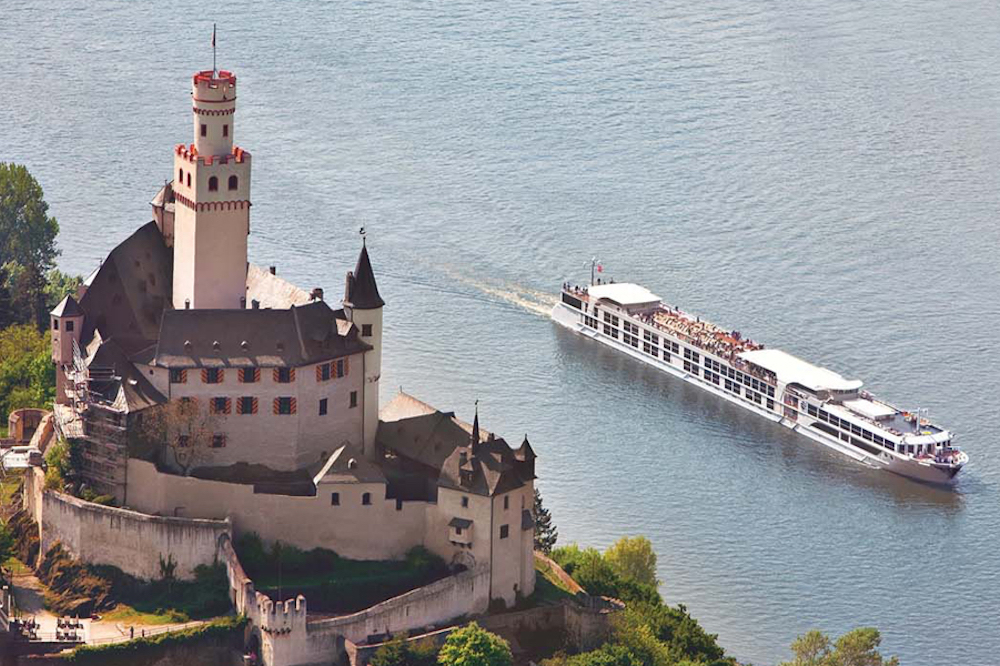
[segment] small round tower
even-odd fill
[[[361,340],[373,347],[364,354],[364,429],[363,446],[365,457],[375,457],[375,437],[378,424],[379,404],[379,384],[381,372],[382,338],[382,311],[385,304],[379,293],[365,242],[363,246],[354,271],[347,274],[347,282],[343,304],[346,313],[352,322],[358,329]]]

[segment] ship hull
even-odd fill
[[[680,368],[642,353],[635,348],[583,325],[580,319],[580,312],[562,303],[557,303],[550,314],[553,321],[576,333],[593,340],[697,387],[772,422],[776,423],[829,448],[861,464],[926,483],[945,484],[950,483],[961,468],[957,466],[946,467],[910,459],[904,460],[885,454],[874,454],[849,444],[818,430],[803,422],[789,419],[736,397],[716,386],[705,382]]]

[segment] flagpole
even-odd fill
[[[213,35],[212,39],[213,55],[213,77],[217,76],[216,53],[216,25],[217,24],[213,23]]]

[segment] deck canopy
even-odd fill
[[[632,283],[608,283],[610,284],[593,285],[588,288],[588,293],[592,298],[601,299],[608,299],[624,307],[660,302],[660,298],[642,286]]]
[[[862,381],[846,379],[836,372],[817,366],[778,349],[760,349],[740,353],[739,357],[762,368],[774,372],[780,382],[787,384],[798,384],[814,392],[823,390],[844,392],[857,390],[863,385]]]

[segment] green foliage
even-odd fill
[[[635,552],[642,572],[638,577],[647,579],[655,567],[655,555],[645,538],[622,539],[603,555],[594,548],[582,549],[575,544],[554,549],[551,557],[590,594],[616,598],[625,602],[627,610],[619,616],[612,641],[599,650],[572,657],[558,657],[548,666],[582,666],[637,663],[678,665],[685,660],[707,664],[735,664],[734,660],[725,657],[724,651],[718,644],[716,635],[707,633],[682,605],[671,607],[664,604],[655,586],[636,579],[634,563],[629,560]]]
[[[400,634],[380,647],[374,654],[369,662],[370,666],[434,666],[437,662],[437,649],[431,641],[407,641],[405,634]]]
[[[604,557],[620,577],[633,580],[639,583],[655,587],[659,584],[656,575],[656,568],[657,558],[651,543],[645,536],[622,537],[606,551]]]
[[[49,311],[55,308],[67,295],[72,295],[75,299],[78,289],[84,280],[81,276],[74,276],[63,273],[57,269],[51,269],[46,276],[46,283],[44,290],[47,307]]]
[[[84,666],[111,666],[158,662],[163,660],[168,649],[180,645],[196,645],[223,640],[231,640],[235,647],[241,644],[247,620],[244,616],[229,616],[218,618],[200,626],[148,637],[136,638],[127,642],[90,646],[80,646],[64,657],[67,662]]]
[[[511,666],[513,659],[509,645],[502,638],[482,629],[477,623],[473,622],[468,625],[450,634],[441,649],[438,656],[438,665],[443,666]]]
[[[51,346],[49,334],[40,332],[30,325],[18,325],[0,330],[0,418],[5,420],[11,410],[27,407],[50,408],[55,395],[55,370],[51,358]]]
[[[877,629],[869,627],[861,627],[848,632],[832,643],[828,636],[816,630],[810,631],[798,637],[793,643],[791,647],[795,657],[791,662],[785,662],[779,666],[898,666],[899,662],[897,657],[884,658],[878,650],[882,637]]]
[[[47,466],[45,477],[45,489],[73,492],[72,486],[78,475],[76,471],[80,469],[81,461],[81,453],[78,445],[64,440],[58,440],[50,445],[45,454],[45,459]]]
[[[557,542],[558,534],[556,527],[552,521],[552,517],[550,511],[544,507],[541,495],[537,487],[534,490],[534,517],[535,521],[534,538],[534,549],[543,553],[549,555]]]
[[[10,527],[6,524],[0,523],[0,563],[6,562],[9,558],[15,554],[15,540],[14,535]]]
[[[10,309],[5,314],[12,317],[12,321],[0,321],[5,326],[11,323],[32,323],[40,330],[47,328],[48,312],[45,299],[46,273],[53,268],[58,252],[54,243],[59,230],[57,220],[49,215],[42,188],[24,166],[0,162],[0,264],[3,268],[4,288],[10,299]]]

